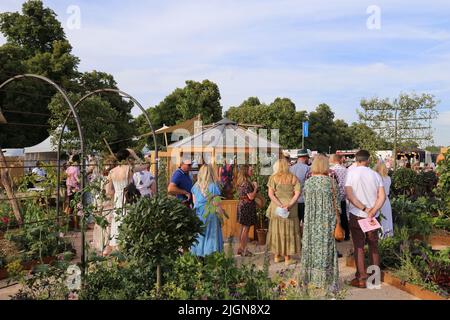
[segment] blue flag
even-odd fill
[[[306,137],[304,138],[308,137],[309,131],[309,122],[307,121],[305,122],[303,122],[303,137]]]

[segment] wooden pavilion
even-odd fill
[[[215,124],[203,127],[191,136],[185,138],[167,146],[167,152],[161,153],[160,157],[164,156],[167,157],[168,163],[167,168],[169,176],[175,171],[183,159],[190,159],[201,165],[205,163],[214,165],[223,163],[225,158],[229,164],[231,159],[237,160],[237,164],[256,164],[259,158],[264,157],[273,159],[279,156],[282,150],[280,145],[269,140],[257,134],[254,129],[256,127],[262,127],[257,125],[242,125],[225,118]],[[223,228],[223,235],[225,239],[231,236],[239,238],[240,228],[236,221],[238,200],[224,200],[222,204],[229,217],[224,223]],[[254,234],[251,229],[250,238]],[[250,126],[253,130],[249,129]]]

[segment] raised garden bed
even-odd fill
[[[403,281],[395,276],[389,272],[383,271],[381,278],[382,282],[389,284],[416,297],[423,300],[448,300],[448,299],[438,294],[431,291],[425,289],[419,286]]]
[[[38,260],[32,260],[34,261],[30,261],[22,263],[22,266],[24,270],[29,270],[33,269],[36,265],[43,263],[42,262]],[[2,280],[8,278],[8,273],[5,267],[4,269],[0,269],[0,280]],[[45,257],[42,259],[44,264],[49,264],[55,261],[56,259],[56,257]]]
[[[390,272],[386,271],[382,271],[381,280],[383,282],[393,286],[414,296],[420,299],[427,300],[449,300],[449,298],[444,297],[438,294],[428,290],[421,287],[407,282],[400,279],[394,275]],[[346,259],[346,266],[349,267],[356,268],[355,262],[353,256],[347,256]]]
[[[446,232],[447,233],[439,233],[433,234],[429,237],[428,242],[431,247],[436,250],[446,249],[444,248],[449,247],[450,247],[450,234]]]

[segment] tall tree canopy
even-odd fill
[[[17,12],[0,14],[0,30],[8,41],[0,47],[0,83],[17,74],[32,73],[46,76],[64,88],[69,94],[73,103],[86,92],[101,88],[118,88],[112,75],[97,71],[81,73],[77,70],[80,59],[72,54],[72,48],[54,11],[44,6],[41,0],[30,0],[23,4],[21,13]],[[38,143],[47,138],[49,133],[55,134],[62,123],[69,109],[59,96],[55,96],[56,90],[51,86],[35,79],[22,79],[11,83],[0,91],[0,106],[9,124],[0,126],[0,142],[2,147],[26,147]],[[135,134],[131,113],[132,103],[125,101],[117,94],[104,94],[84,102],[80,116],[83,125],[87,128],[95,124],[95,130],[86,129],[85,137],[89,147],[106,150],[106,145],[97,143],[104,138],[113,141],[125,136],[129,137]],[[76,142],[74,133],[69,132],[67,136],[72,146]],[[111,145],[114,150],[129,144],[130,141]],[[68,128],[74,130],[74,124],[69,122]]]
[[[299,144],[301,140],[301,123],[307,119],[306,111],[296,111],[296,106],[289,98],[276,98],[273,102],[268,105],[260,102],[260,100],[256,97],[250,97],[237,107],[230,107],[225,114],[227,118],[228,118],[239,123],[263,125],[265,129],[279,129],[279,143],[283,146],[289,148],[296,148]]]
[[[203,124],[209,124],[221,120],[222,116],[222,107],[220,103],[221,96],[217,84],[209,80],[205,80],[199,82],[188,80],[184,88],[177,88],[167,96],[157,105],[146,110],[149,117],[155,130],[165,125],[170,126],[191,119],[200,114],[202,119]],[[139,115],[136,120],[136,125],[139,129],[140,134],[144,134],[149,132],[149,127],[143,115]],[[150,141],[140,141],[140,146]],[[158,141],[162,143],[161,136]]]

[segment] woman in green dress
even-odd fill
[[[287,266],[295,262],[290,256],[300,254],[300,232],[297,205],[297,200],[300,195],[300,184],[296,176],[290,173],[288,164],[285,159],[279,159],[274,166],[274,174],[269,178],[268,185],[268,191],[271,202],[268,208],[269,225],[267,245],[269,251],[275,254],[274,262],[278,263],[284,260]],[[283,217],[277,214],[277,210],[281,208],[288,210],[288,217]]]
[[[304,189],[305,209],[305,216],[302,243],[301,265],[300,272],[300,283],[305,286],[310,286],[321,289],[334,293],[338,292],[339,286],[338,259],[334,235],[337,217],[336,212],[339,208],[337,201],[337,193],[338,187],[334,179],[329,176],[329,165],[328,158],[323,155],[316,156],[311,168],[312,176],[305,183]]]

